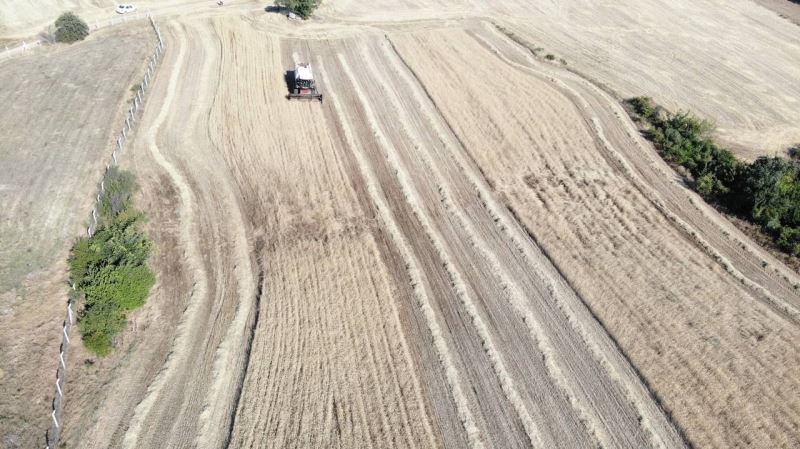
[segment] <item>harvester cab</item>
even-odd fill
[[[291,91],[287,96],[288,99],[307,99],[309,100],[316,99],[322,102],[324,97],[318,92],[311,67],[308,63],[301,63],[296,65],[293,74],[293,85]]]

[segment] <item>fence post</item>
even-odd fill
[[[121,135],[117,139],[117,147],[112,153],[112,163],[106,165],[106,171],[100,183],[100,191],[96,196],[95,204],[92,210],[92,221],[87,229],[87,235],[91,238],[95,232],[98,225],[97,216],[97,210],[104,187],[105,177],[112,166],[118,165],[117,151],[121,152],[127,139],[127,134],[132,131],[132,127],[136,120],[136,114],[143,103],[146,89],[151,82],[158,64],[159,58],[163,51],[164,45],[159,29],[150,15],[148,16],[159,41],[154,49],[154,53],[150,56],[143,79],[143,85],[140,85],[129,108],[128,113],[121,131]],[[56,396],[53,401],[51,416],[54,424],[47,430],[47,449],[58,446],[60,427],[59,419],[63,403],[66,372],[66,356],[68,347],[71,343],[69,334],[77,318],[72,306],[72,301],[70,298],[67,303],[67,319],[62,326],[63,340],[59,356],[60,366],[57,371],[56,386]],[[27,42],[23,42],[22,51],[27,50],[28,46]],[[112,19],[110,24],[119,23],[120,19]],[[73,281],[71,285],[72,290],[76,292],[76,285]],[[101,26],[96,19],[95,23],[96,29]],[[37,46],[42,43],[37,41],[32,46]],[[129,19],[123,17],[124,22]]]

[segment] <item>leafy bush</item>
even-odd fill
[[[136,266],[126,265],[109,265],[102,268],[93,278],[93,282],[83,290],[87,298],[105,303],[113,302],[123,311],[133,310],[144,305],[148,293],[155,281],[154,275],[146,266],[140,265]]]
[[[124,314],[116,303],[112,302],[98,301],[87,299],[87,303],[83,311],[79,316],[79,327],[83,343],[89,350],[100,356],[104,356],[110,353],[113,346],[113,338],[120,332],[125,329],[127,321]]]
[[[798,162],[775,157],[771,158],[763,157],[750,164],[739,162],[731,152],[718,146],[711,136],[714,125],[684,112],[672,114],[655,105],[649,97],[639,97],[626,100],[635,118],[650,126],[646,134],[666,160],[684,167],[695,177],[695,188],[704,197],[714,200],[743,215],[771,235],[779,248],[791,254],[800,255],[800,166]]]
[[[68,12],[61,15],[55,22],[56,31],[55,36],[57,42],[61,42],[70,43],[85,39],[89,33],[89,28],[85,22],[73,13]]]
[[[649,121],[653,120],[658,112],[657,107],[653,103],[652,99],[648,97],[635,97],[628,100],[627,99],[627,103],[633,108],[634,112],[644,119]]]
[[[276,0],[275,4],[281,8],[285,8],[304,18],[308,18],[319,4],[319,0]]]
[[[647,135],[666,160],[684,167],[695,177],[697,190],[705,197],[721,199],[728,195],[731,187],[736,181],[743,167],[731,152],[718,146],[713,140],[711,135],[714,128],[713,124],[684,112],[672,114],[653,104],[649,97],[636,97],[627,101],[639,119],[651,125]]]
[[[91,238],[81,238],[73,246],[69,262],[72,281],[85,298],[84,308],[79,317],[79,325],[84,344],[92,351],[99,355],[106,355],[112,350],[114,337],[124,329],[126,321],[125,313],[143,305],[155,280],[155,276],[146,264],[153,246],[140,228],[145,219],[143,214],[132,207],[132,197],[138,187],[132,174],[112,168],[107,175],[104,192],[100,199],[100,215],[96,232]]]

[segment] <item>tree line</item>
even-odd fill
[[[687,112],[672,113],[657,105],[648,97],[635,97],[625,101],[634,119],[645,125],[644,135],[652,141],[664,159],[687,169],[694,180],[694,187],[703,197],[716,203],[758,225],[769,235],[780,249],[795,256],[800,255],[800,165],[797,161],[778,157],[761,157],[751,163],[738,160],[732,152],[719,146],[712,137],[714,126],[709,121],[703,120]]]

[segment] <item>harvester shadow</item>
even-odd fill
[[[293,89],[295,81],[295,71],[293,70],[287,70],[285,73],[285,79],[287,90],[289,94],[293,93]]]

